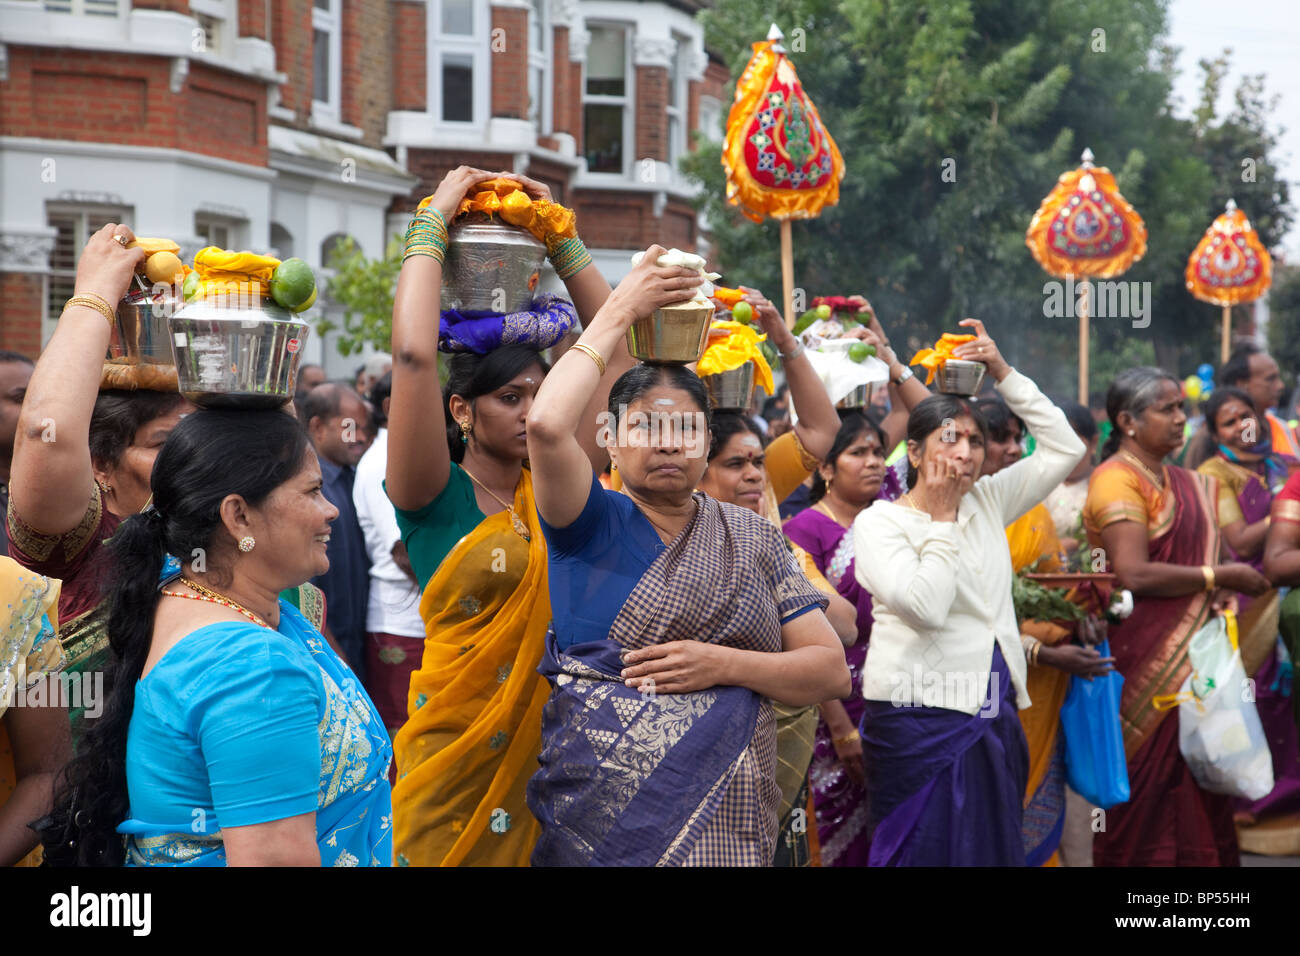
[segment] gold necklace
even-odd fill
[[[1156,487],[1163,488],[1164,482],[1162,476],[1158,476],[1143,462],[1135,455],[1126,450],[1121,450],[1120,454],[1144,473]]]
[[[511,504],[505,501],[461,465],[462,469],[468,477],[508,511],[512,520],[513,530],[527,542],[531,542],[531,537],[527,526],[516,512]]]
[[[199,594],[191,595],[178,592],[166,591],[161,592],[166,596],[202,601],[217,604],[238,612],[260,626],[273,629],[268,623],[254,612],[227,597],[185,577],[181,577],[179,581]]]
[[[823,499],[815,504],[813,508],[818,509],[837,524],[843,527],[848,527],[851,525],[845,525],[834,513],[828,504]]]

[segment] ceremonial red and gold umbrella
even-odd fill
[[[729,115],[722,159],[727,179],[726,198],[755,223],[767,216],[781,221],[781,249],[786,325],[793,325],[793,267],[790,219],[817,217],[825,206],[838,203],[839,185],[845,173],[843,158],[803,87],[781,44],[783,33],[773,24],[765,41],[753,44],[753,54],[736,85],[735,98]]]
[[[1063,174],[1033,216],[1026,235],[1026,243],[1035,259],[1053,277],[1070,280],[1077,279],[1111,278],[1121,274],[1143,257],[1146,250],[1146,227],[1138,213],[1119,193],[1114,177],[1106,167],[1094,167],[1092,150],[1084,149],[1080,168]],[[1089,330],[1088,326],[1089,286],[1086,281],[1079,291],[1079,401],[1085,405],[1088,401]]]
[[[1253,302],[1262,296],[1271,286],[1272,268],[1271,257],[1243,212],[1229,199],[1226,205],[1226,211],[1215,219],[1191,254],[1185,272],[1187,289],[1199,300],[1222,306],[1221,358],[1225,363],[1229,357],[1231,334],[1231,309],[1233,305]]]

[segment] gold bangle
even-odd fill
[[[103,297],[93,293],[82,293],[69,298],[65,304],[64,311],[73,306],[84,306],[100,312],[107,320],[111,330],[116,324],[116,312]]]
[[[589,356],[597,366],[599,373],[602,377],[606,370],[606,362],[595,349],[581,342],[577,342],[571,348],[581,351]]]
[[[1200,567],[1205,580],[1205,591],[1208,592],[1215,590],[1215,574],[1213,568],[1208,565]]]
[[[849,743],[855,741],[860,740],[860,734],[858,730],[854,729],[851,733],[838,737],[832,738],[833,744],[838,744]]]

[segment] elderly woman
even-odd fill
[[[529,806],[543,828],[533,859],[534,865],[770,865],[775,847],[779,793],[775,777],[775,730],[771,700],[799,707],[847,693],[848,674],[839,642],[821,610],[826,603],[795,565],[777,528],[755,513],[694,492],[707,466],[709,404],[696,375],[679,366],[639,366],[621,376],[610,392],[607,436],[618,436],[609,451],[624,480],[623,494],[605,490],[594,476],[575,431],[607,361],[636,317],[681,298],[683,285],[655,264],[661,248],[652,246],[640,264],[624,279],[539,391],[528,419],[528,439],[538,510],[547,537],[553,622],[542,667],[554,687],[544,712],[541,768],[528,786]]]
[[[1091,478],[1083,519],[1090,547],[1101,547],[1121,586],[1134,593],[1134,612],[1109,633],[1116,668],[1125,676],[1121,712],[1131,794],[1129,801],[1107,811],[1106,826],[1094,837],[1094,860],[1097,865],[1221,866],[1240,862],[1230,798],[1201,790],[1180,753],[1177,711],[1155,709],[1156,696],[1175,694],[1192,670],[1187,651],[1192,636],[1212,618],[1217,590],[1259,595],[1269,590],[1268,580],[1246,563],[1222,563],[1218,484],[1210,477],[1163,463],[1182,444],[1186,418],[1179,381],[1163,370],[1141,366],[1119,374],[1107,393],[1107,410],[1113,429],[1102,454],[1107,458]]]
[[[862,682],[867,705],[862,725],[872,824],[871,865],[1025,865],[1020,816],[1028,769],[1025,737],[1014,708],[1028,706],[1025,658],[1011,598],[1011,564],[1004,528],[1036,504],[1071,471],[1085,450],[1063,416],[1027,378],[1009,367],[978,320],[966,319],[978,338],[958,347],[956,357],[984,362],[1011,410],[1027,424],[1039,441],[1035,454],[991,476],[980,477],[987,439],[983,420],[967,401],[943,394],[926,399],[911,412],[908,425],[908,491],[896,502],[877,501],[854,521],[857,576],[874,598],[874,625]]]
[[[330,524],[339,512],[323,496],[319,465],[302,426],[283,412],[208,411],[188,415],[167,440],[152,471],[153,507],[123,523],[110,544],[116,572],[108,629],[118,668],[106,712],[88,731],[57,806],[46,848],[60,860],[85,865],[277,865],[386,866],[392,863],[391,804],[387,773],[393,752],[381,719],[359,682],[321,635],[280,593],[326,570]],[[206,554],[205,567],[168,572],[167,555],[196,553]]]

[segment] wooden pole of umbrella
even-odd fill
[[[1221,364],[1226,364],[1230,354],[1231,340],[1231,306],[1225,304],[1222,308],[1221,351]]]
[[[1079,343],[1079,381],[1078,388],[1080,404],[1087,407],[1089,400],[1089,303],[1090,284],[1086,279],[1081,286],[1078,307],[1079,313],[1078,317],[1079,325],[1078,335]]]
[[[785,322],[788,328],[793,329],[795,322],[793,299],[794,281],[791,222],[789,218],[783,218],[780,222],[780,252],[784,299],[783,301]]]

